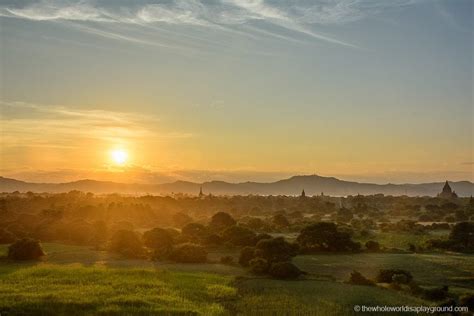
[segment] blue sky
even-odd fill
[[[375,1],[363,0],[273,1],[216,0],[211,1],[0,1],[2,135],[1,160],[2,174],[29,180],[65,181],[86,177],[154,182],[176,179],[201,180],[216,178],[232,181],[248,179],[266,181],[292,174],[314,173],[364,181],[395,182],[473,179],[473,2],[468,0],[444,1],[412,0]],[[118,146],[129,152],[130,162],[119,170],[110,164],[107,153]]]

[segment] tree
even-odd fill
[[[139,237],[135,232],[126,230],[119,230],[114,233],[110,241],[109,250],[114,252],[119,253],[127,257],[134,258],[138,258],[143,256],[144,252],[143,245]]]
[[[294,244],[287,242],[282,236],[277,238],[260,240],[257,244],[255,248],[255,257],[261,257],[265,259],[270,263],[288,261],[298,253],[298,246]]]
[[[174,241],[170,231],[160,228],[154,228],[154,229],[147,231],[143,234],[143,241],[145,246],[154,250],[154,257],[158,258],[167,256],[171,249],[173,245]]]
[[[454,248],[461,250],[470,251],[474,251],[474,222],[462,222],[455,225],[452,230],[450,234],[449,238]]]
[[[256,234],[251,230],[247,228],[240,226],[237,225],[226,228],[222,233],[222,237],[223,241],[227,242],[235,246],[251,246],[255,244]]]
[[[263,258],[259,257],[252,259],[249,263],[250,269],[253,273],[258,274],[263,274],[267,272],[269,268],[269,266],[268,261]]]
[[[212,216],[210,223],[211,228],[215,229],[218,231],[220,231],[231,226],[234,226],[236,223],[235,219],[229,214],[224,212],[218,212]]]
[[[188,224],[192,222],[192,218],[187,214],[182,212],[177,212],[179,213],[175,213],[172,217],[173,223],[177,226],[175,227],[181,228]]]
[[[18,240],[9,246],[8,251],[8,258],[14,260],[31,260],[38,259],[45,255],[43,250],[39,241],[34,239],[28,238],[24,238],[19,240]]]
[[[257,230],[261,229],[264,225],[265,224],[263,220],[261,218],[257,218],[253,217],[248,220],[247,225],[249,227],[252,229]]]
[[[337,221],[341,222],[345,222],[345,223],[349,222],[353,219],[353,215],[352,211],[348,209],[343,207],[337,211]]]
[[[247,267],[249,266],[249,262],[255,257],[254,251],[255,253],[255,247],[244,247],[243,249],[242,247],[239,257],[239,264],[245,267]]]
[[[350,233],[339,231],[336,224],[328,222],[319,222],[308,226],[302,230],[297,238],[297,242],[298,244],[304,252],[309,253],[321,251],[328,251],[332,252],[343,251],[358,251],[360,248],[360,244],[352,241]]]
[[[108,233],[108,229],[107,225],[105,221],[100,220],[95,222],[94,222],[92,226],[93,228],[93,233],[92,240],[94,244],[98,246],[103,244],[107,241]]]
[[[290,224],[288,220],[285,215],[281,214],[278,214],[274,216],[272,220],[275,225],[281,227],[288,227]]]
[[[190,243],[182,243],[184,244],[177,245],[173,248],[169,258],[175,262],[186,263],[203,263],[207,261],[207,252],[204,247],[196,244]]]
[[[184,238],[190,240],[190,241],[199,242],[203,240],[209,233],[207,228],[203,225],[198,223],[189,223],[182,228],[181,233]]]

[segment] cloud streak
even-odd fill
[[[108,142],[133,140],[145,137],[151,137],[155,139],[167,139],[188,138],[194,135],[190,133],[173,132],[157,132],[155,126],[159,124],[159,119],[134,113],[128,113],[100,110],[93,110],[73,109],[60,106],[42,105],[19,102],[0,102],[0,124],[2,128],[2,147],[38,147],[61,148],[73,148],[74,140],[81,139],[101,140]]]
[[[348,47],[356,47],[355,44],[324,34],[318,33],[314,29],[319,25],[343,24],[353,22],[384,11],[384,10],[409,6],[416,0],[398,0],[386,1],[364,0],[323,0],[315,1],[295,0],[278,2],[259,0],[227,0],[215,1],[183,0],[170,0],[157,3],[148,0],[132,1],[126,6],[110,1],[106,2],[89,0],[73,1],[43,0],[17,4],[13,3],[0,5],[0,16],[25,19],[36,21],[56,21],[110,23],[121,23],[137,25],[157,25],[162,24],[174,26],[189,26],[203,28],[211,28],[223,31],[233,31],[245,36],[245,32],[235,29],[240,25],[250,25],[254,22],[259,21],[320,41]],[[83,31],[117,40],[124,40],[141,44],[168,47],[164,44],[156,43],[119,34],[99,30],[89,27],[84,27]],[[286,36],[276,34],[275,38],[285,39]],[[254,32],[261,37],[264,32]]]

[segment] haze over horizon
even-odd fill
[[[474,180],[473,111],[473,2],[468,0],[450,1],[406,0],[380,1],[367,0],[297,1],[282,2],[233,0],[211,1],[120,1],[86,0],[78,1],[34,0],[8,1],[0,2],[0,175],[31,182],[68,182],[87,178],[127,183],[162,183],[178,180],[199,182],[217,180],[233,182],[252,181],[274,181],[300,174],[315,174],[353,181],[377,183],[413,183]]]

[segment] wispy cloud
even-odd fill
[[[58,21],[108,23],[123,23],[137,25],[154,25],[165,24],[169,25],[201,27],[233,32],[242,35],[251,35],[251,28],[246,28],[246,33],[234,27],[259,21],[276,26],[316,40],[348,47],[356,47],[355,44],[332,36],[315,31],[318,25],[342,24],[352,22],[383,11],[388,9],[404,7],[412,4],[418,0],[395,0],[387,1],[365,0],[325,0],[311,1],[295,0],[282,2],[258,0],[231,0],[211,1],[189,0],[171,0],[158,3],[149,0],[131,1],[129,5],[112,1],[101,2],[90,0],[72,1],[45,0],[40,1],[0,4],[0,16],[18,18],[39,21]],[[83,31],[117,40],[123,40],[143,44],[167,47],[167,45],[111,32],[103,31],[90,27],[82,27]],[[287,39],[285,35],[275,34],[274,38]],[[254,32],[259,36],[269,35],[264,32]]]
[[[0,122],[2,134],[2,148],[23,146],[30,147],[72,148],[78,139],[84,139],[99,140],[111,142],[118,140],[124,141],[149,137],[156,139],[173,138],[184,138],[193,137],[191,133],[173,131],[169,132],[158,132],[155,127],[159,124],[159,119],[139,114],[100,110],[73,109],[61,106],[43,105],[19,102],[0,102]]]

